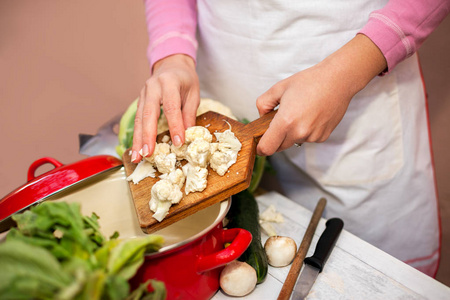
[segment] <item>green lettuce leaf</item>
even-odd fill
[[[160,281],[154,280],[148,280],[148,281],[142,284],[131,293],[126,299],[127,300],[139,300],[137,299],[146,300],[162,300],[166,299],[167,295],[167,292],[164,283]],[[150,294],[148,291],[148,286],[150,285],[152,290],[153,290]]]
[[[137,239],[127,239],[111,250],[111,254],[109,258],[107,269],[109,274],[117,274],[124,278],[129,279],[135,274],[137,270],[144,260],[144,253],[154,252],[159,250],[162,246],[164,239],[160,236],[154,235],[150,235],[145,237]]]
[[[128,281],[133,276],[144,261],[144,253],[156,251],[160,249],[163,243],[163,237],[152,235],[141,238],[128,239],[124,240],[117,239],[118,235],[114,234],[108,241],[100,230],[97,214],[82,217],[79,203],[53,202],[48,201],[33,207],[24,213],[13,216],[18,228],[12,228],[8,234],[5,242],[0,245],[0,299],[57,299],[61,300],[78,299],[126,299],[131,293]],[[138,293],[142,299],[157,292],[150,293],[145,288]],[[165,288],[163,283],[158,289],[158,293],[165,293]]]
[[[137,109],[138,99],[136,99],[127,109],[121,118],[119,125],[119,131],[118,135],[119,145],[116,146],[116,151],[117,153],[121,158],[126,149],[132,146],[133,135],[134,131],[134,121]]]
[[[1,268],[0,277],[0,299],[15,298],[51,298],[54,292],[69,284],[71,279],[70,275],[64,272],[59,262],[47,249],[28,244],[21,241],[10,241],[0,244],[0,264]]]

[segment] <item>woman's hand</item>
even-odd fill
[[[370,82],[369,81],[386,69],[386,61],[382,53],[373,42],[364,35],[358,34],[353,40],[318,64],[310,68],[295,74],[277,83],[257,99],[257,107],[260,115],[266,114],[279,105],[278,111],[268,129],[259,142],[257,149],[258,155],[271,155],[276,152],[284,150],[290,147],[295,143],[300,144],[306,142],[324,142],[330,135],[342,119],[353,96]]]
[[[184,133],[186,128],[195,125],[196,113],[200,101],[199,82],[197,74],[195,70],[195,62],[191,57],[181,54],[177,54],[165,58],[154,64],[152,76],[147,81],[140,94],[135,121],[131,161],[135,162],[139,162],[141,158],[139,152],[142,148],[142,156],[150,156],[154,150],[157,133],[157,125],[160,114],[160,109],[161,105],[167,119],[169,127],[172,143],[177,146],[184,143]]]

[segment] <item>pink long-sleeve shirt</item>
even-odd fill
[[[359,32],[370,38],[382,52],[386,59],[389,72],[399,63],[416,52],[428,36],[442,21],[448,14],[450,10],[450,0],[414,0],[410,1],[398,0],[390,0],[386,6],[379,10],[373,11],[370,15],[367,23]],[[163,58],[175,54],[186,54],[196,60],[197,41],[195,37],[197,20],[196,0],[145,0],[147,26],[149,37],[149,44],[147,53],[151,68],[154,63]]]

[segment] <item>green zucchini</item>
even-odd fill
[[[260,156],[256,155],[251,180],[249,187],[246,189],[248,189],[250,193],[254,194],[254,193],[258,187],[263,176],[264,172],[266,168],[266,157],[264,156]]]
[[[232,203],[229,211],[227,215],[228,223],[226,227],[229,228],[241,228],[249,231],[252,235],[252,242],[244,253],[239,257],[238,261],[246,262],[256,270],[257,276],[257,283],[261,283],[265,280],[268,270],[268,262],[266,254],[261,241],[261,235],[259,223],[259,209],[255,198],[251,192],[247,189],[233,196],[232,197]]]

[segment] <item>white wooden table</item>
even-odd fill
[[[344,228],[323,270],[319,275],[307,298],[308,299],[432,299],[450,299],[450,288],[404,263],[346,231],[344,223]],[[264,211],[270,204],[274,204],[279,212],[283,214],[286,222],[279,224],[274,224],[277,234],[293,238],[299,246],[310,220],[312,213],[298,204],[275,192],[270,192],[257,197],[260,212]],[[257,286],[253,292],[242,298],[260,300],[277,298],[290,267],[274,268],[269,266],[269,273],[265,281]],[[326,220],[322,219],[318,225],[307,256],[312,255],[319,237],[325,228]],[[220,290],[212,299],[216,300],[237,298],[228,296]],[[263,234],[262,238],[263,244],[268,237]]]

